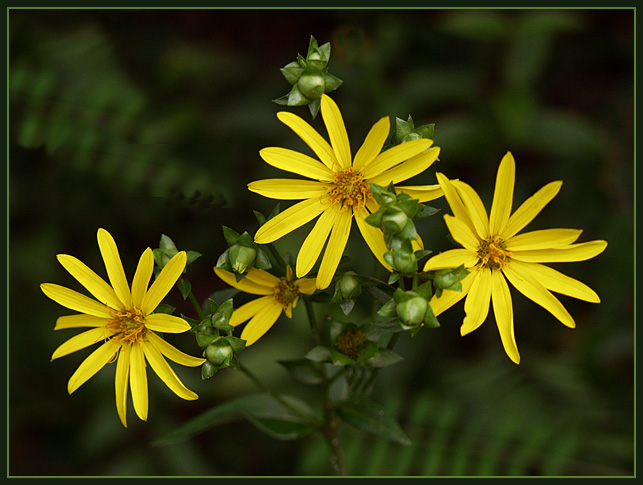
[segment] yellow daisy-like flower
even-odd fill
[[[234,327],[248,321],[240,337],[241,339],[246,340],[246,346],[252,345],[270,329],[277,320],[283,311],[288,318],[292,318],[292,309],[296,306],[301,294],[313,294],[316,289],[315,280],[310,278],[294,279],[292,268],[288,265],[286,279],[281,279],[265,271],[254,268],[250,270],[242,280],[237,281],[234,273],[216,268],[214,269],[217,276],[231,286],[244,292],[262,296],[243,305],[234,311],[229,322]]]
[[[318,259],[327,240],[329,240],[316,279],[319,290],[328,287],[336,270],[348,240],[353,216],[363,237],[373,253],[386,268],[391,269],[382,257],[387,250],[381,230],[370,225],[363,220],[379,208],[371,193],[370,183],[386,186],[406,180],[426,170],[436,159],[440,151],[439,147],[430,148],[433,142],[426,139],[413,140],[380,152],[389,135],[390,125],[388,117],[384,117],[373,126],[353,159],[342,115],[334,101],[324,94],[321,100],[321,114],[329,136],[330,144],[301,118],[289,112],[278,112],[278,119],[294,131],[316,154],[319,161],[301,153],[284,148],[270,147],[261,150],[260,155],[268,164],[314,180],[288,179],[269,179],[249,183],[249,190],[270,198],[285,200],[301,200],[265,223],[256,233],[255,242],[261,244],[273,242],[319,216],[318,220],[305,240],[298,254],[296,265],[296,276],[302,277],[309,273]],[[442,196],[439,185],[395,187],[424,203]]]
[[[93,328],[71,338],[56,349],[52,356],[53,360],[77,351],[99,342],[104,342],[81,363],[68,382],[68,392],[71,394],[107,364],[116,360],[115,394],[117,411],[123,425],[127,427],[126,418],[128,382],[131,388],[134,408],[139,418],[146,421],[148,413],[148,389],[146,369],[146,361],[172,391],[184,400],[193,400],[198,398],[197,394],[186,388],[166,361],[165,357],[179,364],[192,367],[201,365],[206,359],[193,357],[176,349],[154,332],[180,333],[190,330],[190,325],[183,319],[172,315],[153,312],[174,285],[185,268],[187,259],[184,251],[178,253],[167,264],[149,288],[148,284],[153,273],[154,261],[152,250],[147,248],[140,258],[130,291],[115,241],[105,229],[99,229],[97,237],[100,251],[105,264],[111,286],[82,262],[73,256],[63,254],[56,256],[64,268],[94,296],[96,300],[68,288],[54,284],[45,283],[40,286],[46,296],[63,306],[81,313],[57,318],[55,330],[86,327]]]
[[[582,231],[574,229],[555,229],[537,230],[517,235],[557,194],[562,184],[559,180],[549,183],[524,202],[515,212],[511,215],[515,175],[515,163],[512,154],[508,152],[499,165],[490,218],[479,196],[469,185],[460,181],[450,180],[440,173],[436,175],[453,214],[443,216],[452,236],[464,248],[445,251],[427,261],[423,271],[438,270],[463,265],[471,271],[462,282],[462,292],[446,290],[438,299],[435,295],[430,302],[435,315],[438,315],[466,296],[464,308],[466,314],[461,329],[461,336],[476,330],[487,318],[491,300],[500,336],[505,350],[512,362],[519,363],[520,359],[515,339],[512,302],[507,280],[521,293],[547,310],[570,329],[576,326],[574,320],[562,304],[551,292],[557,293],[593,303],[600,303],[600,297],[589,286],[540,263],[574,262],[588,260],[603,252],[607,245],[606,241],[599,240],[575,244]]]

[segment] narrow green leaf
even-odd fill
[[[411,442],[399,425],[392,417],[387,415],[382,406],[364,397],[362,397],[355,401],[350,401],[337,409],[338,414],[344,421],[360,430],[386,440],[391,441],[406,446],[410,446]]]

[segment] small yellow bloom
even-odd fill
[[[233,327],[248,321],[240,337],[241,339],[246,340],[246,346],[252,345],[271,328],[283,311],[288,318],[292,318],[292,309],[296,306],[301,294],[311,295],[316,291],[315,280],[310,278],[294,279],[292,268],[288,265],[286,278],[281,279],[265,271],[254,268],[250,270],[242,280],[237,281],[233,273],[216,268],[214,270],[218,277],[231,286],[244,292],[262,296],[243,305],[234,311],[229,322]]]
[[[187,259],[184,251],[178,253],[167,264],[148,289],[148,285],[153,272],[154,260],[152,251],[149,247],[142,255],[132,282],[131,290],[126,278],[115,241],[105,229],[99,229],[97,237],[100,251],[106,267],[111,286],[82,262],[72,256],[61,254],[56,257],[64,268],[94,296],[95,300],[75,291],[58,285],[46,283],[41,285],[42,291],[50,298],[66,308],[80,312],[76,315],[64,316],[57,319],[55,330],[86,327],[93,328],[71,338],[56,349],[52,356],[53,360],[100,342],[104,343],[83,361],[68,382],[68,393],[72,393],[110,362],[117,361],[115,384],[117,413],[125,427],[128,380],[131,389],[134,408],[139,418],[146,421],[148,412],[146,361],[172,391],[185,400],[193,400],[199,398],[196,394],[185,387],[165,360],[167,358],[179,364],[192,367],[201,365],[205,360],[187,355],[172,346],[154,332],[180,333],[190,330],[190,325],[184,319],[171,315],[153,312],[177,281],[185,267]]]
[[[313,180],[289,179],[269,179],[249,183],[249,190],[269,198],[285,200],[302,200],[282,212],[262,226],[255,235],[255,242],[265,244],[275,241],[319,216],[318,220],[305,240],[298,254],[296,265],[297,278],[309,273],[318,259],[327,240],[327,245],[316,280],[318,289],[326,289],[332,280],[348,240],[353,216],[363,237],[375,256],[388,270],[391,266],[383,260],[383,255],[387,250],[381,230],[370,225],[363,220],[379,208],[371,193],[370,183],[386,186],[406,180],[424,171],[438,158],[439,147],[430,148],[433,142],[426,139],[413,140],[381,152],[389,135],[390,125],[388,117],[381,118],[370,130],[362,146],[353,159],[342,115],[334,101],[324,94],[321,99],[321,112],[330,140],[330,144],[305,121],[290,112],[278,112],[278,118],[302,139],[318,157],[319,161],[301,153],[283,148],[269,147],[260,151],[260,156],[270,165],[308,178]],[[395,187],[424,203],[442,196],[439,185]]]
[[[575,244],[582,231],[574,229],[553,229],[539,230],[517,235],[557,194],[562,184],[559,180],[549,183],[524,202],[515,212],[511,215],[515,176],[515,163],[512,154],[508,152],[503,158],[499,166],[490,217],[477,193],[466,183],[448,179],[439,172],[437,177],[453,214],[443,216],[452,236],[464,248],[445,251],[428,260],[423,271],[457,267],[463,264],[471,272],[462,281],[462,292],[446,290],[439,298],[434,296],[430,303],[436,316],[466,296],[464,308],[466,314],[461,329],[461,334],[466,335],[479,327],[487,318],[491,300],[500,335],[505,351],[512,361],[519,364],[520,358],[515,340],[512,302],[507,280],[521,293],[550,312],[565,325],[571,328],[575,327],[575,321],[551,291],[593,303],[601,302],[598,296],[589,286],[540,263],[571,262],[588,260],[603,252],[607,245],[606,241],[599,240]]]

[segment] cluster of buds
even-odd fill
[[[218,370],[229,367],[238,368],[238,363],[235,356],[245,348],[246,341],[232,336],[233,328],[228,322],[233,311],[232,298],[219,305],[209,299],[211,313],[200,321],[189,321],[193,326],[192,330],[195,334],[197,344],[203,349],[203,356],[207,359],[202,366],[202,378],[207,379],[213,376]]]
[[[352,271],[348,271],[336,279],[334,293],[329,303],[338,303],[344,314],[348,315],[354,306],[355,300],[361,293],[363,285],[362,277]]]
[[[223,229],[224,235],[229,247],[219,258],[216,265],[217,268],[233,272],[239,282],[251,268],[266,270],[271,268],[271,264],[268,256],[259,246],[255,244],[253,239],[246,231],[241,235],[229,228],[224,226]]]
[[[291,90],[288,94],[272,101],[278,104],[290,106],[297,106],[308,105],[313,118],[317,116],[321,103],[321,96],[338,88],[343,83],[340,79],[328,72],[328,65],[331,47],[329,42],[319,47],[315,38],[311,36],[307,55],[304,59],[299,53],[296,61],[291,62],[281,69],[282,74],[292,86]]]

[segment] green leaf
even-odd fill
[[[154,313],[172,314],[174,312],[175,308],[175,307],[165,303],[161,303],[154,311]]]
[[[379,355],[373,357],[367,361],[367,364],[373,367],[377,367],[381,368],[389,366],[403,360],[401,356],[390,350],[386,349],[380,349]]]
[[[360,430],[386,440],[391,441],[406,446],[410,446],[411,442],[405,433],[394,419],[386,414],[382,406],[372,401],[365,397],[362,397],[356,400],[347,402],[336,410],[342,420]]]
[[[192,263],[202,256],[202,254],[198,252],[189,250],[186,253],[187,259],[186,266]]]
[[[156,439],[153,444],[158,446],[172,444],[186,440],[213,427],[235,418],[246,419],[259,429],[278,439],[294,439],[304,435],[313,430],[319,422],[319,418],[305,402],[291,396],[282,395],[281,397],[290,407],[285,406],[269,394],[261,393],[247,395],[232,399],[212,408],[204,413]],[[292,409],[298,410],[296,414]]]
[[[170,237],[167,236],[163,234],[161,237],[160,241],[159,248],[167,253],[172,256],[176,254],[178,250],[175,244]]]
[[[278,361],[278,363],[285,367],[292,376],[298,381],[307,384],[315,385],[323,382],[323,375],[318,365],[314,362],[306,358],[299,359],[284,361]]]
[[[330,361],[330,348],[323,346],[316,346],[309,351],[305,356],[305,358],[315,362],[326,362]]]

